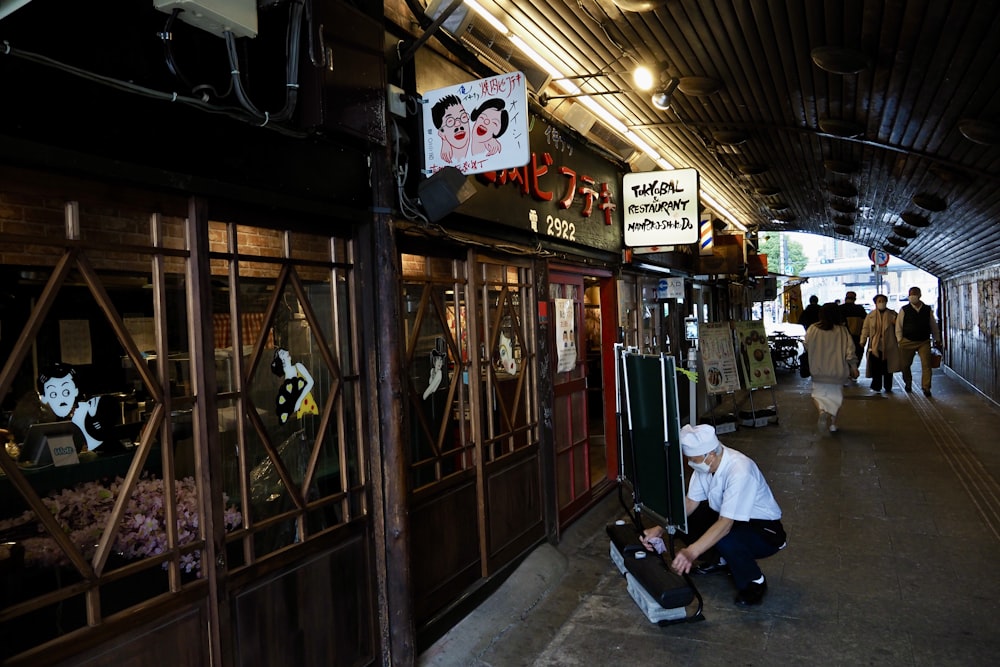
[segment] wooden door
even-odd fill
[[[531,263],[523,260],[501,260],[479,255],[475,257],[476,333],[479,349],[476,393],[477,413],[481,415],[480,430],[482,441],[482,504],[484,508],[483,543],[487,575],[521,555],[543,537],[544,529],[541,486],[540,429],[537,388],[537,347],[534,334],[537,300]]]
[[[407,413],[411,531],[421,538],[411,541],[411,564],[417,625],[424,624],[466,594],[477,582],[524,553],[543,538],[535,342],[533,338],[535,297],[530,263],[495,260],[477,255],[448,257],[404,253],[402,294],[406,343]]]
[[[590,459],[588,430],[586,345],[584,334],[584,279],[582,275],[552,271],[550,275],[549,294],[555,322],[553,348],[554,407],[553,412],[557,498],[560,524],[564,524],[585,508],[591,497]]]
[[[415,618],[418,626],[454,600],[482,576],[480,492],[477,470],[478,414],[470,402],[470,378],[476,373],[471,364],[469,292],[465,259],[406,254],[402,256],[403,276],[403,321],[406,350],[404,358],[407,416],[405,427],[407,433],[410,525],[415,539],[411,540],[411,562]]]

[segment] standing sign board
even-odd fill
[[[739,375],[733,347],[732,332],[728,322],[702,324],[700,328],[700,348],[706,381],[707,393],[711,395],[737,391],[740,387]]]
[[[629,247],[665,246],[691,244],[699,242],[699,222],[698,217],[699,187],[698,172],[694,169],[679,169],[668,171],[630,173],[625,175],[623,181],[623,207],[624,243]]]
[[[425,92],[422,97],[423,104],[422,145],[425,172],[433,173],[447,166],[454,166],[467,175],[524,166],[529,161],[530,149],[528,126],[527,83],[522,72],[512,72]]]
[[[741,363],[747,388],[756,389],[776,385],[774,369],[763,321],[756,321],[738,321],[732,323],[736,334]]]

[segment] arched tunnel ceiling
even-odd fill
[[[562,52],[575,74],[620,73],[586,79],[591,90],[626,90],[600,98],[617,106],[631,128],[640,133],[676,167],[694,167],[738,220],[759,231],[802,231],[841,238],[887,251],[942,278],[1000,263],[1000,124],[1000,1],[787,0],[595,0],[480,0],[481,4],[516,33],[532,35]],[[668,111],[655,109],[648,94],[635,91],[628,71],[636,62],[666,63],[666,77],[681,79]],[[489,27],[477,20],[464,36],[496,49]],[[719,82],[719,91],[704,95],[702,76]],[[550,82],[539,92],[560,93]],[[553,100],[548,108],[573,104]]]

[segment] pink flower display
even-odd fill
[[[95,482],[88,482],[50,495],[42,501],[88,560],[93,556],[103,531],[108,522],[123,480],[119,477],[106,486]],[[135,559],[162,554],[167,548],[163,479],[150,477],[138,480],[124,513],[114,545],[114,550],[125,559]],[[189,544],[200,538],[197,488],[193,478],[189,477],[176,481],[175,489],[178,547]],[[39,535],[22,540],[25,551],[25,565],[47,567],[69,565],[69,560],[39,523]],[[224,494],[224,524],[228,532],[242,525],[242,515]],[[27,511],[17,517],[0,521],[0,533],[37,522],[33,512]],[[201,578],[201,550],[181,555],[181,568]]]

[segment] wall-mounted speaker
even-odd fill
[[[437,221],[454,210],[477,192],[474,183],[456,167],[447,166],[439,170],[418,185],[418,195],[421,203],[430,220]]]

